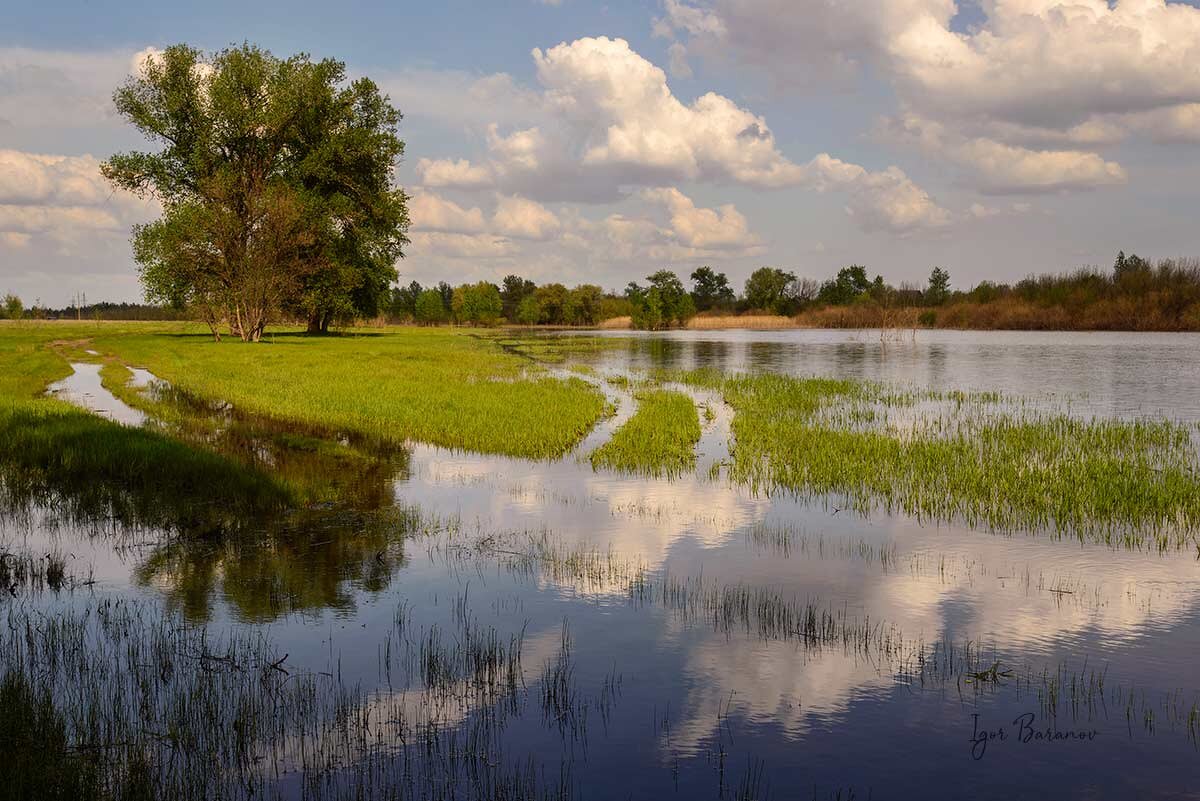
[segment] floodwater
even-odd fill
[[[871,379],[940,389],[995,390],[1060,404],[1085,415],[1200,420],[1200,338],[1195,335],[775,332],[647,334],[576,359],[619,408],[565,458],[550,463],[452,452],[418,443],[363,479],[351,496],[359,506],[415,508],[435,524],[432,532],[392,541],[344,522],[266,535],[260,548],[187,547],[143,531],[133,542],[49,522],[38,512],[0,522],[0,545],[64,553],[96,583],[27,601],[47,610],[118,596],[164,605],[209,628],[266,631],[293,671],[331,671],[374,692],[406,691],[381,670],[381,651],[403,609],[409,630],[453,629],[463,610],[506,636],[522,633],[522,691],[537,698],[548,666],[569,650],[571,686],[594,712],[564,724],[531,704],[506,721],[505,758],[530,762],[577,798],[1068,799],[1200,798],[1200,673],[1200,552],[1132,551],[1045,535],[1006,535],[879,512],[863,518],[825,502],[754,494],[712,469],[727,453],[730,413],[715,396],[692,393],[716,413],[705,425],[696,473],[669,481],[593,470],[585,457],[633,412],[633,398],[601,378],[651,367],[762,370]],[[121,421],[144,422],[93,380],[94,366],[80,365],[55,391]],[[813,637],[779,625],[769,610],[792,604],[827,614],[840,634]],[[301,794],[295,776],[284,774],[272,787],[282,795]],[[258,450],[264,464],[287,465],[289,460]],[[570,554],[599,554],[582,569]],[[466,708],[459,725],[480,711]]]

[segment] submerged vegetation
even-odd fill
[[[590,456],[593,466],[657,476],[675,477],[695,467],[695,447],[701,433],[697,410],[692,400],[683,392],[664,390],[646,390],[635,394],[638,404],[637,412],[616,432],[611,439]]]
[[[763,491],[785,490],[811,496],[834,495],[864,513],[876,505],[922,518],[964,521],[1002,531],[1047,530],[1133,546],[1190,547],[1200,527],[1200,473],[1190,428],[1164,420],[1080,420],[1064,414],[1023,409],[986,411],[998,398],[932,393],[902,393],[855,381],[763,375],[727,377],[712,371],[695,371],[678,376],[687,383],[719,390],[734,410],[731,478]],[[949,403],[948,414],[921,415],[917,403],[931,400]]]

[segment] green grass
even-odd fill
[[[52,502],[74,520],[98,519],[203,533],[225,531],[289,507],[327,502],[353,494],[387,502],[382,464],[396,465],[404,443],[413,439],[452,448],[538,458],[562,455],[589,430],[605,409],[603,395],[583,381],[551,379],[536,365],[468,332],[402,329],[355,337],[277,335],[256,346],[210,342],[196,326],[176,324],[0,324],[0,464],[8,505]],[[164,423],[152,430],[125,428],[43,395],[48,384],[69,374],[72,360],[101,361],[104,385],[127,403],[147,411]],[[146,367],[180,391],[180,398],[162,399],[130,388],[127,365]],[[231,402],[238,415],[214,427],[204,405],[214,401]]]
[[[896,392],[860,382],[765,375],[724,377],[709,370],[677,375],[684,382],[719,390],[735,411],[732,479],[764,491],[783,489],[810,496],[834,495],[864,513],[877,505],[923,518],[963,521],[1000,530],[1047,530],[1133,546],[1190,547],[1200,526],[1200,474],[1189,428],[1166,420],[1078,420],[1059,413],[987,408],[997,398]],[[902,428],[888,422],[895,409],[937,399],[947,402],[948,410]]]
[[[348,431],[391,442],[420,441],[449,448],[538,459],[562,456],[594,425],[603,412],[603,396],[581,379],[552,379],[526,360],[468,332],[420,329],[396,329],[360,336],[329,337],[277,334],[257,346],[236,342],[213,343],[203,336],[179,331],[144,333],[99,330],[92,339],[94,348],[134,366],[144,367],[195,397],[230,401],[238,410],[288,422]]]
[[[125,427],[98,417],[65,402],[42,396],[47,384],[71,373],[65,358],[47,345],[58,338],[46,335],[57,331],[50,326],[0,326],[0,501],[13,510],[31,502],[50,505],[61,516],[78,521],[116,521],[127,524],[160,526],[171,530],[203,533],[240,527],[256,517],[278,511],[294,500],[284,485],[261,471],[243,469],[226,459],[149,430]]]
[[[620,427],[609,441],[592,453],[591,460],[594,467],[601,467],[656,476],[674,477],[695,468],[695,447],[701,433],[696,406],[687,395],[678,391],[646,390],[635,395],[639,405],[634,415]]]

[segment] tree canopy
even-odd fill
[[[647,277],[648,288],[631,282],[627,287],[626,296],[632,304],[632,325],[636,328],[655,330],[684,324],[695,315],[696,310],[691,295],[686,291],[677,275],[669,270],[660,270]]]
[[[392,185],[393,166],[405,147],[396,134],[401,115],[369,78],[348,81],[343,63],[330,59],[314,62],[305,53],[282,59],[248,43],[210,55],[181,44],[143,61],[140,72],[113,94],[118,112],[160,150],[115,154],[102,165],[102,173],[117,187],[157,198],[164,210],[160,220],[134,228],[133,247],[148,300],[196,308],[216,334],[222,321],[244,340],[257,341],[273,316],[286,313],[307,318],[310,331],[325,331],[336,318],[375,314],[396,276],[395,263],[403,254],[409,220],[405,193]]]
[[[940,305],[946,302],[950,294],[950,277],[948,272],[940,267],[934,267],[930,275],[925,295],[928,303],[932,305]]]
[[[736,294],[730,285],[726,273],[714,271],[711,267],[705,265],[690,273],[694,288],[691,294],[695,307],[698,311],[705,311],[716,308],[731,309],[737,300]]]

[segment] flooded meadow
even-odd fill
[[[109,493],[6,468],[0,522],[0,695],[36,710],[15,723],[46,738],[44,769],[79,791],[133,798],[711,798],[722,799],[1195,798],[1200,786],[1200,499],[1193,492],[1200,442],[1200,336],[948,332],[695,331],[637,336],[480,334],[536,369],[601,393],[606,413],[563,456],[528,458],[377,438],[278,419],[180,390],[133,361],[72,358],[72,373],[47,391],[115,421],[160,433],[272,479],[269,487],[224,476],[218,494],[202,475],[146,493]],[[1079,472],[1049,473],[1055,459],[1074,459]]]

